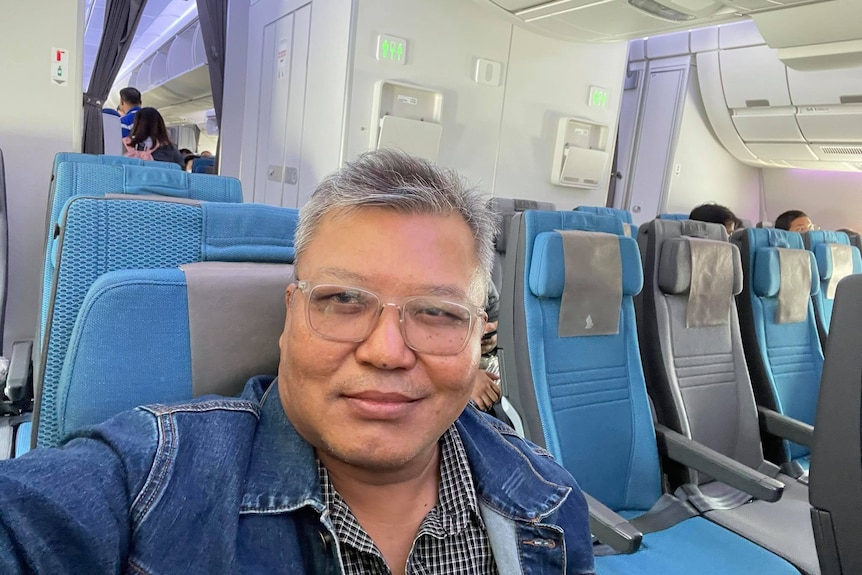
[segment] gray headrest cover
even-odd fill
[[[705,240],[696,238],[673,238],[663,242],[659,268],[658,281],[660,289],[666,294],[689,294],[686,315],[686,327],[696,327],[728,324],[733,295],[740,293],[742,288],[742,268],[738,250],[735,246],[724,241]]]
[[[795,323],[804,321],[807,317],[811,291],[811,256],[807,250],[777,248],[779,257],[780,283],[775,323]]]
[[[828,281],[826,294],[825,295],[827,299],[834,299],[837,286],[842,279],[853,274],[852,246],[837,244],[829,244],[829,249],[831,253],[832,265],[832,275]]]
[[[618,237],[612,234],[569,230],[557,230],[562,238],[565,267],[565,282],[562,297],[558,331],[559,337],[612,335],[619,333],[619,317],[622,300],[622,264]]]
[[[285,316],[285,290],[293,280],[293,266],[285,264],[202,262],[180,266],[186,276],[188,298],[193,394],[197,396],[209,394],[234,395],[241,391],[246,381],[256,375],[277,374],[279,355],[278,339],[283,329]]]

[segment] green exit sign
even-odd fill
[[[407,40],[393,36],[383,35],[378,36],[376,57],[378,61],[387,62],[403,65],[406,63],[407,53]]]
[[[593,86],[590,88],[590,92],[588,105],[591,107],[604,108],[607,106],[609,95],[607,90]]]

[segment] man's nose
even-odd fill
[[[381,369],[395,369],[402,368],[407,369],[415,365],[416,355],[414,351],[408,347],[403,334],[399,308],[393,305],[385,305],[372,332],[356,349],[355,354],[359,362],[373,365]]]

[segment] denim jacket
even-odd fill
[[[314,452],[287,420],[271,377],[251,379],[240,398],[204,398],[180,405],[142,407],[119,415],[101,425],[78,432],[60,449],[35,450],[23,458],[0,463],[0,573],[201,575],[234,574],[342,574],[334,528],[322,500]],[[571,476],[543,451],[469,406],[456,421],[476,483],[477,496],[500,575],[591,574],[594,569],[586,502]]]

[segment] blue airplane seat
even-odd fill
[[[75,323],[57,390],[57,433],[60,438],[79,428],[100,423],[120,412],[141,405],[181,401],[208,394],[237,395],[248,379],[256,375],[277,375],[279,356],[278,340],[284,324],[286,287],[293,279],[293,265],[287,264],[197,262],[170,269],[119,270],[106,273],[97,279],[87,293]]]
[[[805,250],[801,234],[772,228],[748,228],[732,234],[731,241],[739,247],[743,268],[743,289],[737,300],[741,333],[755,397],[758,404],[796,420],[813,426],[815,416],[823,358],[811,297],[819,291],[820,283],[814,254]],[[795,443],[774,441],[765,436],[764,446],[767,457],[775,463],[793,465],[796,469],[786,469],[791,476],[808,471],[810,448]]]
[[[616,218],[579,212],[524,212],[519,232],[518,253],[523,256],[523,272],[516,287],[523,309],[514,311],[516,329],[523,322],[526,358],[505,359],[525,395],[532,388],[540,422],[538,426],[532,413],[526,411],[534,440],[545,445],[550,453],[570,471],[587,494],[627,519],[643,514],[663,497],[656,437],[639,354],[632,296],[641,290],[643,277],[638,247],[634,239],[623,236],[623,222]],[[768,551],[696,515],[646,535],[638,551],[628,555],[608,555],[596,557],[597,573],[642,573],[670,575],[678,573],[798,573],[792,565]]]
[[[192,173],[203,174],[211,174],[212,170],[215,166],[215,157],[198,157],[193,159],[192,164]]]
[[[662,213],[664,214],[659,214],[658,219],[667,220],[673,220],[680,221],[689,219],[689,214],[679,213]]]
[[[52,287],[53,298],[46,324],[46,337],[41,372],[34,378],[36,402],[34,410],[34,424],[38,447],[55,445],[59,439],[56,415],[56,393],[72,330],[86,293],[97,278],[106,272],[125,269],[171,268],[180,265],[200,261],[292,263],[294,258],[293,237],[298,215],[297,210],[256,204],[239,204],[208,202],[190,202],[186,200],[121,197],[92,198],[78,196],[68,201],[61,219],[57,269]]]
[[[503,266],[505,261],[508,246],[509,230],[512,218],[515,214],[530,210],[554,210],[555,206],[551,203],[525,199],[518,199],[498,197],[492,197],[489,206],[500,218],[500,229],[494,240],[495,246],[495,258],[492,273],[492,280],[498,291],[502,293]]]
[[[862,273],[862,259],[859,248],[852,245],[849,236],[843,232],[824,230],[814,230],[803,234],[803,240],[807,249],[814,253],[820,282],[820,290],[813,297],[814,308],[821,344],[824,349],[829,332],[835,294],[838,283],[846,276],[854,274]]]
[[[82,195],[93,196],[103,196],[108,194],[155,195],[185,199],[220,202],[243,202],[240,180],[228,177],[188,174],[179,170],[160,170],[162,162],[158,162],[159,169],[152,167],[153,162],[146,162],[145,166],[105,161],[101,163],[60,162],[57,168],[47,222],[47,233],[42,290],[39,341],[44,339],[45,325],[51,298],[50,288],[53,279],[56,254],[57,223],[64,205],[70,198]],[[92,158],[112,158],[109,156],[82,156]]]
[[[579,206],[574,210],[583,212],[601,215],[606,215],[616,217],[626,224],[624,227],[624,235],[630,236],[636,238],[638,234],[638,226],[634,225],[632,215],[630,211],[621,209],[599,206]]]

